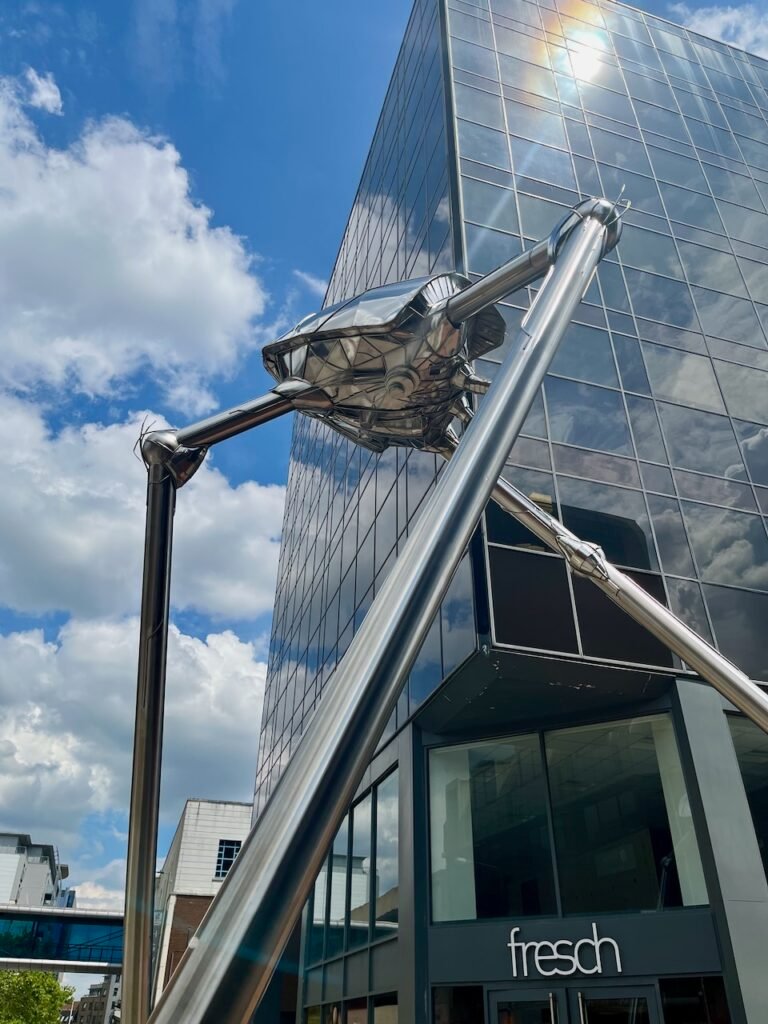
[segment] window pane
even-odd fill
[[[658,563],[643,495],[638,491],[570,478],[560,477],[559,482],[561,505],[561,517],[564,523],[580,537],[599,544],[609,559],[620,564],[642,569],[658,569]]]
[[[546,733],[545,739],[563,910],[567,913],[633,910],[658,910],[668,907],[707,903],[704,879],[671,720],[666,715]]]
[[[729,724],[761,854],[766,872],[768,875],[768,736],[754,723],[742,717],[728,715],[727,719]]]
[[[703,591],[709,610],[718,647],[753,679],[768,683],[768,636],[765,625],[768,620],[768,594],[758,592],[704,584]]]
[[[370,794],[352,808],[352,842],[348,948],[353,949],[366,944],[369,938],[371,845],[371,812],[372,798]]]
[[[367,1024],[368,1018],[368,1001],[366,997],[356,999],[345,1002],[345,1024]]]
[[[748,300],[697,287],[691,287],[698,311],[701,324],[704,332],[724,339],[742,343],[757,348],[765,348],[765,339],[757,316],[752,305]]]
[[[621,394],[585,384],[579,384],[556,378],[548,377],[545,386],[553,441],[563,442],[579,446],[629,455],[634,455]]]
[[[684,501],[682,507],[692,546],[702,578],[710,582],[768,590],[768,541],[762,519],[758,516],[737,511]]]
[[[537,649],[574,652],[578,650],[566,569],[562,560],[526,551],[502,549],[494,547],[489,550],[491,585],[496,635],[499,643]],[[509,586],[510,579],[526,579],[526,588]]]
[[[315,882],[313,893],[312,912],[307,941],[307,962],[312,963],[323,958],[323,940],[326,904],[327,880],[327,861],[323,866]]]
[[[462,177],[462,190],[465,219],[504,231],[518,232],[518,226],[514,191],[467,177]]]
[[[347,875],[348,817],[341,826],[334,841],[331,858],[330,901],[325,953],[326,959],[337,955],[343,950],[345,894]]]
[[[555,912],[555,904],[546,810],[546,788],[538,735],[430,751],[430,813],[433,921],[466,920]]]
[[[683,275],[682,270],[673,241],[669,236],[628,225],[623,229],[619,253],[622,261],[625,265],[659,274],[663,274],[675,278],[682,279]]]
[[[457,83],[455,87],[456,113],[460,117],[502,130],[504,129],[503,111],[500,97],[487,92],[465,86]]]
[[[731,1019],[729,1015],[723,981],[719,976],[699,978],[660,978],[659,983],[665,1024],[696,1024],[700,1021],[704,1024],[730,1024]]]
[[[461,156],[486,164],[508,169],[510,164],[506,137],[503,133],[468,121],[458,120],[459,145]]]
[[[625,272],[630,295],[637,316],[684,328],[698,330],[698,322],[688,288],[683,282],[669,279],[630,268],[626,268]]]
[[[452,987],[437,987],[433,989],[433,1024],[480,1024],[484,1019],[484,996],[483,987],[478,985],[474,986],[464,985]]]
[[[696,576],[678,502],[672,499],[649,494],[648,501],[663,569],[668,573],[692,577]]]
[[[730,422],[726,417],[660,403],[659,410],[672,464],[687,469],[720,475],[733,479],[744,479],[744,468]]]
[[[708,358],[649,343],[643,343],[643,350],[653,392],[656,397],[717,412],[725,411],[711,362]]]
[[[638,454],[641,458],[659,462],[667,462],[667,457],[662,438],[655,406],[653,402],[648,399],[629,395],[627,399],[627,403],[635,444]],[[639,348],[637,354],[640,360]]]
[[[487,274],[512,258],[521,251],[521,244],[519,238],[515,235],[506,234],[486,227],[478,227],[472,224],[465,224],[465,231],[467,246],[468,269],[473,272],[481,274]]]
[[[538,180],[552,183],[561,188],[576,190],[575,178],[570,156],[560,150],[530,142],[510,135],[510,141],[515,173]]]
[[[374,997],[373,1018],[373,1024],[397,1024],[398,1020],[398,1002],[396,993],[389,993],[391,994],[378,995]]]
[[[506,106],[508,131],[514,135],[519,135],[546,145],[551,145],[567,150],[563,118],[557,115],[540,110],[523,104],[507,101]]]
[[[376,788],[375,926],[374,938],[383,938],[396,934],[398,925],[398,909],[399,905],[398,888],[398,842],[399,828],[398,771],[395,771]]]
[[[736,420],[734,424],[740,441],[742,453],[753,481],[758,484],[768,485],[768,427]]]
[[[608,334],[595,328],[574,323],[569,326],[551,365],[551,372],[589,382],[615,387],[619,386]]]
[[[768,373],[758,369],[715,360],[715,368],[725,396],[726,403],[730,412],[741,417],[763,423],[768,423]]]

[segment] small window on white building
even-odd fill
[[[242,844],[241,840],[234,840],[220,839],[218,849],[215,873],[213,878],[218,879],[225,878],[240,850]]]

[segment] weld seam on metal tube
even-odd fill
[[[153,1024],[246,1024],[257,1007],[310,892],[325,855],[353,797],[396,702],[405,677],[416,656],[559,343],[589,283],[602,254],[606,228],[598,216],[586,216],[568,238],[522,326],[519,341],[497,375],[454,460],[443,472],[407,543],[334,676],[305,735],[150,1019]]]

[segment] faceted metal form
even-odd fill
[[[456,327],[446,314],[446,301],[469,286],[469,280],[454,272],[430,278],[417,279],[376,288],[305,318],[295,329],[262,350],[265,367],[279,383],[298,378],[319,389],[329,399],[332,409],[306,412],[329,422],[336,430],[371,450],[382,451],[391,444],[425,449],[436,443],[460,408],[464,394],[474,378],[468,362],[503,344],[506,323],[494,306],[488,306]]]

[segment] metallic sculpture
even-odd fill
[[[385,727],[408,672],[478,520],[491,495],[566,554],[573,565],[598,563],[594,548],[541,519],[538,508],[497,480],[559,343],[603,255],[618,242],[621,226],[619,208],[606,200],[589,200],[576,207],[547,239],[473,285],[456,273],[379,288],[304,320],[295,331],[266,348],[263,359],[279,384],[266,396],[182,430],[153,432],[141,439],[149,474],[145,563],[127,883],[123,1006],[126,1020],[144,1024],[149,1010],[152,914],[174,493],[200,466],[208,446],[295,409],[320,418],[346,436],[378,452],[393,444],[454,453],[405,547],[337,670],[296,752],[150,1019],[158,1024],[245,1023],[258,1006],[330,844]],[[547,275],[477,416],[470,417],[466,391],[485,391],[489,384],[473,375],[469,361],[504,340],[503,322],[492,303]],[[685,659],[762,726],[768,725],[768,697],[710,647],[711,656]],[[621,605],[679,652],[691,638],[671,629],[669,610],[662,630],[656,610],[637,596]],[[461,442],[453,439],[448,425],[456,415],[469,422]],[[606,579],[617,590],[616,571],[603,562],[590,578]]]

